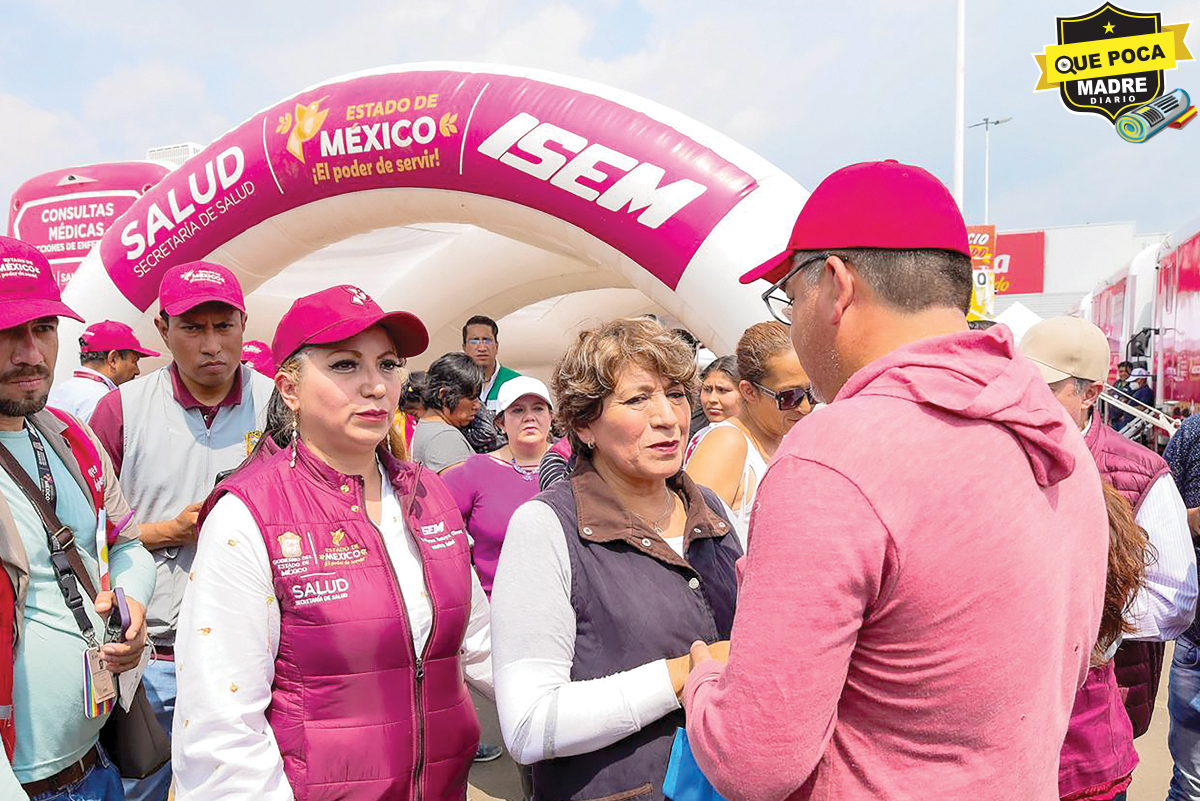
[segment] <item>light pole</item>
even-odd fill
[[[957,0],[956,38],[955,102],[953,195],[961,211],[964,207],[963,188],[964,159],[965,87],[965,0]]]
[[[1011,121],[1012,116],[999,119],[991,119],[986,117],[980,122],[967,127],[974,128],[982,126],[985,128],[985,162],[984,185],[984,207],[983,224],[989,224],[990,160],[990,128]]]

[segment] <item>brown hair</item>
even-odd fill
[[[1091,660],[1093,665],[1103,664],[1103,654],[1119,635],[1131,632],[1134,628],[1125,620],[1125,616],[1144,580],[1147,564],[1153,557],[1148,535],[1136,522],[1131,504],[1110,484],[1104,481],[1103,488],[1108,515],[1109,541],[1106,588],[1099,631]]]
[[[555,368],[551,383],[556,417],[566,430],[575,453],[588,453],[575,430],[594,421],[600,416],[603,400],[614,391],[622,371],[631,364],[665,377],[669,382],[682,384],[689,394],[693,393],[696,371],[695,357],[690,346],[655,320],[644,318],[622,318],[606,323],[599,327],[581,332],[569,346]]]
[[[759,381],[768,371],[768,362],[776,356],[793,348],[787,326],[777,321],[768,321],[755,324],[746,329],[739,340],[736,348],[737,370],[739,379],[754,382]]]

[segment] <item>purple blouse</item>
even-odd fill
[[[539,490],[537,469],[526,478],[512,464],[500,462],[485,454],[475,454],[460,464],[443,471],[440,476],[454,496],[473,542],[473,562],[482,586],[489,598],[509,520],[518,507],[535,496]]]

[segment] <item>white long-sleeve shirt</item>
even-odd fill
[[[1135,597],[1127,616],[1136,629],[1124,639],[1160,641],[1172,640],[1188,628],[1195,615],[1198,592],[1196,559],[1186,515],[1186,508],[1172,477],[1168,474],[1158,478],[1150,487],[1134,520],[1147,532],[1155,557],[1147,567],[1145,581]]]
[[[48,405],[66,411],[81,420],[88,421],[100,399],[118,387],[111,379],[94,369],[84,366],[76,368],[71,378],[55,383],[49,394]]]
[[[679,707],[665,660],[658,660],[598,679],[571,681],[577,620],[571,602],[572,572],[564,531],[553,509],[536,499],[520,506],[510,520],[492,592],[496,701],[500,725],[506,746],[515,760],[524,765],[556,757],[589,753],[627,737]],[[678,552],[682,550],[682,538],[667,543]]]
[[[201,531],[192,579],[184,598],[176,642],[177,697],[172,736],[172,755],[176,799],[244,798],[259,801],[292,801],[294,795],[285,775],[280,751],[265,715],[270,698],[280,633],[280,612],[274,594],[269,557],[259,529],[244,502],[228,494],[216,503]],[[406,529],[399,504],[385,479],[380,529],[402,593],[417,653],[422,650],[432,627],[432,604],[425,590],[419,549]],[[492,695],[489,603],[472,570],[472,610],[463,647],[463,668],[468,681],[485,694]]]

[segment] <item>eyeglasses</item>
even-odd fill
[[[818,262],[822,262],[829,257],[830,253],[822,252],[808,257],[798,263],[781,279],[766,290],[761,297],[774,319],[786,325],[792,325],[793,307],[793,300],[787,297],[784,288],[791,278],[808,267]]]
[[[477,346],[481,345],[490,346],[496,343],[496,339],[489,337],[474,337],[467,340],[467,344]]]
[[[788,411],[797,409],[806,399],[811,407],[816,403],[815,397],[812,392],[811,387],[799,387],[775,391],[754,381],[749,382],[760,391],[774,399],[780,411]]]

